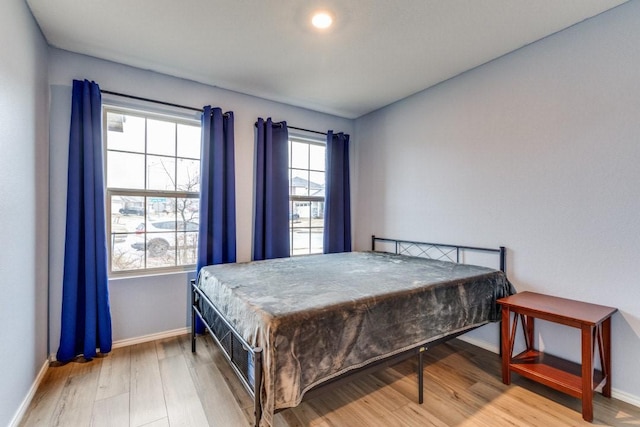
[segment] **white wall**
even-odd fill
[[[290,125],[320,131],[332,130],[353,133],[353,121],[269,101],[188,81],[56,49],[50,51],[51,119],[51,199],[50,203],[51,223],[50,281],[51,285],[50,307],[51,339],[51,351],[56,352],[59,342],[66,203],[67,155],[72,79],[84,79],[95,80],[102,89],[200,108],[209,104],[234,113],[235,129],[237,237],[237,261],[248,261],[251,257],[253,192],[254,123],[258,117],[272,117],[275,121],[286,120]],[[110,280],[110,290],[114,341],[123,340],[185,327],[188,323],[187,296],[188,274],[182,273],[131,279]],[[104,94],[103,100],[110,98]]]
[[[0,425],[10,424],[49,351],[55,352],[58,346],[63,253],[68,131],[72,79],[93,79],[106,89],[198,107],[208,103],[236,113],[238,260],[249,260],[251,251],[253,124],[258,115],[312,129],[344,131],[352,134],[352,174],[353,214],[357,249],[368,249],[370,234],[483,245],[506,245],[509,249],[509,275],[520,291],[529,289],[619,307],[613,322],[613,392],[628,401],[640,402],[640,372],[636,368],[640,347],[640,289],[636,284],[640,268],[634,258],[640,248],[640,191],[639,187],[640,133],[640,29],[640,4],[637,0],[356,121],[350,121],[154,73],[48,48],[21,0],[4,1],[0,18],[0,37],[10,42],[0,45],[0,241],[12,243],[0,247],[0,277],[4,297],[0,301]],[[187,273],[110,281],[115,340],[120,340],[187,326]],[[578,334],[543,323],[543,345],[556,354],[578,359]],[[488,327],[471,337],[495,347],[495,331]],[[50,150],[47,146],[47,69],[50,65]],[[51,331],[47,349],[47,280],[51,281],[49,302]],[[16,206],[20,206],[19,225],[14,220]]]
[[[640,164],[640,0],[622,6],[357,120],[359,171],[358,220],[355,225],[358,249],[368,248],[370,235],[486,246],[507,246],[509,277],[520,291],[530,290],[617,307],[621,310],[613,319],[613,388],[617,396],[640,405],[640,285]],[[544,323],[541,328],[542,344],[549,351],[578,361],[580,356],[578,331]],[[470,338],[497,347],[497,330],[492,324]]]
[[[16,415],[47,356],[47,236],[48,213],[47,185],[48,151],[46,133],[48,124],[47,59],[46,45],[23,0],[8,0],[0,6],[0,106],[0,240],[0,287],[2,294],[0,303],[0,425],[9,425]]]

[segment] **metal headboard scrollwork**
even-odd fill
[[[506,248],[502,246],[498,248],[490,248],[423,242],[402,240],[376,237],[372,234],[372,242],[371,250],[376,252],[376,242],[385,243],[392,247],[392,251],[387,250],[386,252],[396,253],[394,254],[426,258],[437,260],[448,261],[456,263],[461,263],[461,254],[465,251],[476,251],[494,253],[499,255],[500,270],[506,273]]]

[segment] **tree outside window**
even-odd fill
[[[105,106],[104,111],[107,182],[107,209],[111,219],[108,225],[110,240],[110,273],[115,274],[131,274],[192,268],[196,262],[199,214],[200,166],[200,126],[199,121],[144,112]]]

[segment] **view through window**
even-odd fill
[[[317,254],[323,252],[324,214],[325,188],[325,159],[326,147],[324,141],[304,138],[290,137],[289,144],[289,185],[290,205],[289,214],[291,255]]]
[[[181,270],[195,265],[197,253],[200,177],[200,122],[193,120],[105,106],[104,111],[107,181],[107,211],[111,219],[108,223],[110,266],[110,273],[135,273],[171,270]]]

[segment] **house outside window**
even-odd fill
[[[326,146],[324,141],[315,139],[298,137],[289,137],[289,198],[290,202],[289,217],[291,256],[323,253],[325,185],[325,168]]]
[[[106,153],[107,211],[107,229],[109,240],[109,275],[136,275],[169,271],[180,271],[193,269],[196,263],[199,214],[200,166],[200,149],[201,133],[199,121],[176,116],[160,115],[149,112],[107,106],[103,108],[104,137]]]

